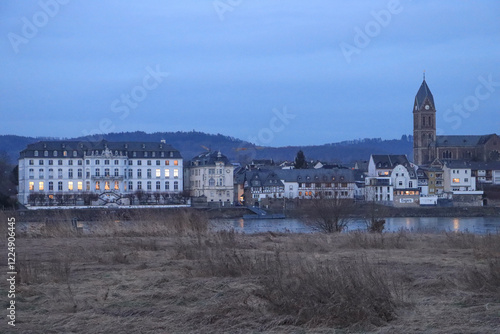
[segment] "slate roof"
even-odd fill
[[[57,150],[57,157],[63,157],[63,150],[68,152],[66,158],[83,158],[84,154],[91,155],[92,152],[100,154],[108,148],[114,154],[123,155],[132,158],[143,158],[145,154],[137,154],[141,152],[164,152],[164,157],[169,158],[182,158],[180,152],[168,144],[160,142],[113,142],[102,140],[98,142],[82,141],[40,141],[36,143],[30,144],[25,149],[20,152],[20,158],[35,157],[34,152],[38,151],[36,158],[44,158],[44,151],[48,151],[48,157],[54,157],[53,152]],[[161,154],[155,154],[155,157],[148,153],[148,158],[160,158]],[[76,156],[73,155],[73,151],[77,152]],[[132,153],[136,151],[136,157]]]
[[[356,181],[356,175],[354,171],[349,169],[283,169],[273,171],[278,175],[280,179],[286,182],[346,182],[351,183]]]
[[[424,79],[419,89],[415,98],[415,103],[419,110],[422,107],[426,99],[428,99],[434,109],[435,106],[433,96],[425,80],[426,79]]]
[[[207,151],[209,152],[204,152],[194,157],[188,162],[188,166],[215,166],[216,162],[222,162],[226,165],[230,164],[228,158],[219,151]]]
[[[469,161],[456,160],[452,160],[445,162],[445,164],[448,168],[469,168],[473,170],[500,170],[500,163],[499,161],[489,162]]]
[[[384,169],[393,168],[398,165],[402,165],[405,167],[410,167],[410,164],[406,155],[371,155],[372,158],[376,168],[379,169]],[[380,163],[380,168],[379,166]]]
[[[488,135],[458,135],[440,136],[436,136],[436,139],[431,145],[435,147],[475,147],[483,144],[487,142],[495,134],[490,134]]]

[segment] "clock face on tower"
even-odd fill
[[[425,107],[426,110],[429,110],[430,108],[429,104],[428,106],[427,104]]]

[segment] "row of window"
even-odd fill
[[[111,171],[109,168],[105,168],[102,176],[107,177],[111,177]],[[35,179],[35,172],[32,168],[28,170],[28,175],[30,179]],[[97,168],[94,171],[94,177],[101,177],[101,169]],[[44,169],[39,169],[39,174],[38,178],[42,179],[46,177],[45,176]],[[121,177],[120,173],[120,169],[116,168],[115,167],[113,177]],[[155,177],[160,178],[162,174],[161,169],[155,169]],[[165,178],[170,178],[170,169],[165,169],[163,173]],[[179,175],[179,169],[173,169],[173,177],[178,179]],[[69,168],[67,172],[70,179],[74,177],[73,169]],[[51,167],[48,171],[48,178],[53,178],[54,171]],[[83,171],[81,168],[77,170],[77,177],[82,179]],[[136,172],[137,178],[142,178],[142,169],[138,169]],[[152,169],[147,169],[146,174],[148,178],[152,178]],[[61,167],[58,171],[58,178],[63,178],[63,170]],[[133,170],[128,168],[128,178],[133,178]],[[86,178],[90,178],[90,169],[86,169]]]
[[[83,165],[83,160],[72,160],[74,159],[64,160],[60,159],[61,160],[57,160],[57,165],[63,165],[65,160],[67,162],[67,166],[71,166],[75,164],[79,165]],[[41,159],[37,161],[39,166],[45,165],[45,160]],[[105,159],[103,162],[104,165],[111,165],[111,160]],[[145,160],[145,164],[149,166],[153,165],[152,160]],[[93,161],[95,165],[101,165],[101,160],[98,159]],[[36,164],[34,159],[30,159],[28,163],[32,166]],[[48,165],[54,165],[54,160],[51,159],[47,160]],[[137,165],[139,166],[143,164],[143,160],[135,160]],[[180,161],[177,160],[173,160],[173,165],[178,166]],[[167,166],[170,165],[170,160],[165,160],[163,164]],[[84,161],[86,165],[90,165],[92,161],[88,159]],[[121,160],[114,160],[113,163],[115,165],[119,165]],[[156,160],[155,165],[159,166],[162,165],[160,160]],[[134,160],[128,160],[128,165],[134,165]],[[123,160],[125,165],[127,164],[127,160]]]
[[[337,188],[341,187],[342,188],[346,188],[348,187],[348,183],[298,183],[299,188],[311,188],[313,184],[315,188],[330,188],[334,187]]]
[[[112,181],[95,181],[94,186],[95,190],[111,190],[112,187],[115,190],[120,190],[120,182],[118,181],[110,182]],[[130,181],[125,185],[123,190],[133,191],[134,190],[143,190],[143,184],[141,181],[137,181],[134,188],[134,182]],[[67,191],[72,191],[76,190],[81,191],[83,190],[83,181],[74,182],[70,181],[67,184]],[[154,185],[154,190],[158,191],[162,190],[162,184],[160,181],[156,181]],[[41,180],[38,184],[38,191],[45,191],[45,182]],[[145,190],[153,190],[153,185],[152,181],[145,182]],[[166,180],[163,184],[163,190],[170,191],[170,182]],[[54,182],[51,181],[47,183],[48,187],[47,191],[54,191]],[[64,191],[63,186],[63,182],[59,181],[57,184],[57,191]],[[29,182],[29,191],[35,191],[35,182],[31,181],[33,182]],[[179,182],[174,180],[173,185],[173,190],[179,190]],[[85,190],[90,192],[91,188],[91,184],[88,180],[85,185]]]
[[[145,157],[151,156],[152,157],[165,157],[165,152],[158,152],[152,151],[150,152],[144,151],[142,155]],[[65,157],[69,155],[67,150],[60,152],[56,150],[55,149],[52,153],[52,157],[56,157],[60,154]],[[100,150],[97,150],[93,151],[87,151],[87,155],[97,155],[104,154],[106,150],[98,151]],[[49,156],[49,151],[44,149],[43,154],[44,158]],[[71,153],[73,157],[77,157],[78,155],[78,151],[74,150]],[[115,150],[115,155],[124,155],[124,152]],[[34,151],[34,156],[37,157],[42,153],[37,150]],[[133,157],[137,157],[138,155],[136,151],[133,151],[132,154]],[[169,157],[173,157],[174,153],[174,152],[170,151],[168,155]]]
[[[74,160],[66,160],[68,165],[70,166],[74,164]],[[29,161],[29,165],[31,166],[35,165],[35,160],[31,159]],[[42,166],[43,164],[44,166],[45,160],[39,160],[38,163],[38,165]],[[63,160],[57,160],[57,165],[63,166]],[[47,160],[48,165],[54,165],[54,160]],[[76,160],[77,162],[76,164],[81,166],[83,164],[82,160]]]

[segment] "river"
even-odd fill
[[[500,217],[464,217],[460,218],[440,217],[410,217],[408,218],[396,217],[394,218],[386,218],[386,222],[384,232],[395,232],[403,229],[412,232],[431,232],[454,231],[468,232],[477,234],[500,233]],[[248,234],[265,232],[269,231],[276,232],[305,233],[311,233],[315,230],[308,226],[298,219],[287,218],[283,219],[249,219],[238,218],[234,219],[215,219],[211,221],[214,230],[229,230],[233,229],[237,232],[248,233]],[[366,230],[366,225],[361,221],[355,221],[348,226],[347,231]]]

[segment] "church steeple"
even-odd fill
[[[424,79],[419,89],[415,98],[415,102],[414,107],[415,110],[420,110],[427,101],[431,108],[435,107],[434,103],[434,99],[432,94],[425,80],[425,73],[424,75]]]
[[[432,156],[432,151],[430,148],[431,143],[435,141],[436,135],[436,125],[435,121],[436,117],[436,111],[433,96],[426,82],[424,73],[423,81],[415,97],[413,111],[414,118],[413,131],[413,149],[414,161],[417,165],[424,164],[431,162],[435,157]]]

